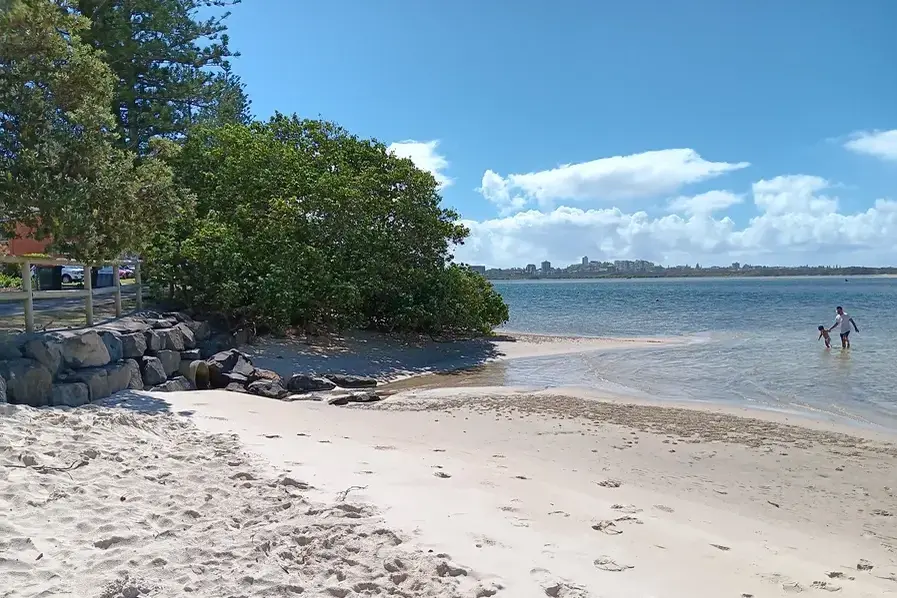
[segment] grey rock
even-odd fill
[[[245,393],[247,392],[246,388],[241,384],[237,383],[230,383],[223,389],[230,392],[234,392]]]
[[[0,360],[8,360],[19,359],[23,357],[22,348],[21,346],[14,342],[8,341],[0,341]]]
[[[351,403],[365,403],[376,402],[382,399],[374,391],[365,391],[363,392],[356,392],[345,395],[333,397],[326,402],[331,405],[341,406]]]
[[[95,367],[93,368],[85,368],[68,373],[65,379],[68,382],[80,382],[85,384],[89,391],[89,401],[95,401],[106,397],[110,394],[109,383],[109,373],[105,367]]]
[[[170,377],[173,373],[177,372],[181,361],[180,353],[176,351],[166,349],[157,352],[156,356],[162,364],[166,377]]]
[[[48,369],[53,377],[57,374],[63,362],[63,353],[62,346],[56,339],[45,336],[32,339],[26,342],[23,347],[23,352],[26,357],[33,359]]]
[[[144,384],[139,365],[136,360],[132,359],[125,360],[123,365],[127,368],[129,375],[128,389],[144,390]]]
[[[220,334],[210,337],[206,340],[198,344],[203,359],[208,359],[220,352],[228,350],[234,347],[233,339],[229,335],[223,334]]]
[[[249,381],[252,382],[259,380],[273,380],[279,382],[283,387],[284,383],[283,378],[277,373],[273,371],[260,368],[254,368],[252,372],[248,377]]]
[[[0,404],[4,404],[7,403],[7,388],[5,380],[3,377],[0,377]]]
[[[146,324],[148,324],[151,328],[156,329],[168,329],[174,326],[178,323],[176,319],[172,318],[158,317],[153,318],[149,318],[145,319]]]
[[[287,389],[293,392],[308,392],[326,390],[332,390],[336,385],[328,379],[306,374],[294,374],[289,380],[287,384]]]
[[[180,332],[182,339],[184,349],[192,349],[196,347],[196,341],[195,336],[191,328],[186,323],[179,323],[174,327]]]
[[[90,391],[87,384],[80,382],[66,383],[56,384],[52,386],[49,402],[49,406],[60,406],[77,407],[82,406],[90,402]]]
[[[161,329],[156,331],[163,340],[163,349],[177,351],[181,351],[185,349],[183,334],[180,329],[176,327]]]
[[[225,374],[237,374],[247,379],[252,374],[255,369],[246,355],[241,352],[234,349],[230,349],[216,354],[206,360],[209,368],[210,382],[212,388],[223,388],[235,380],[225,378]]]
[[[185,323],[192,331],[197,342],[201,342],[207,340],[211,335],[211,327],[208,322],[202,321],[193,321]]]
[[[107,393],[111,395],[126,389],[131,388],[133,371],[126,362],[122,363],[117,363],[106,366],[107,374]]]
[[[71,368],[83,368],[104,366],[110,362],[110,355],[105,343],[98,333],[92,330],[84,332],[65,334],[62,338],[62,353],[65,365]]]
[[[122,346],[122,358],[129,359],[141,358],[147,352],[147,338],[145,332],[132,332],[119,335]]]
[[[145,333],[146,351],[152,352],[156,352],[165,348],[165,342],[157,330],[147,330]]]
[[[152,390],[156,391],[171,392],[187,391],[192,389],[192,386],[186,378],[182,376],[178,376],[153,387]]]
[[[145,386],[152,387],[163,383],[167,378],[164,368],[161,362],[158,358],[149,356],[144,356],[141,361],[141,370],[142,376]]]
[[[245,386],[249,383],[248,377],[236,372],[227,372],[229,373],[220,374],[220,378],[223,382],[225,386],[232,383],[237,383],[241,384]]]
[[[37,407],[47,405],[50,397],[53,376],[48,369],[34,360],[20,358],[0,362],[0,378],[5,379],[6,391],[6,401],[10,403],[28,405]]]
[[[200,349],[196,348],[188,349],[180,352],[181,359],[191,361],[201,359],[201,354]]]
[[[98,333],[106,346],[111,362],[115,362],[120,361],[123,357],[123,346],[120,334],[117,332],[109,330],[101,330]]]
[[[280,381],[268,379],[261,379],[250,383],[245,387],[248,393],[269,398],[280,399],[286,397],[289,393],[282,385]]]
[[[375,378],[364,376],[360,376],[344,374],[328,374],[324,376],[340,388],[372,388],[377,386],[378,382]]]

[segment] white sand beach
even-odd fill
[[[405,390],[374,406],[340,407],[309,401],[285,402],[223,391],[121,394],[100,405],[62,411],[3,405],[0,417],[0,597],[65,596],[112,598],[146,596],[353,596],[695,598],[792,596],[796,593],[861,597],[897,596],[897,446],[891,438],[823,423],[810,424],[777,414],[733,413],[714,408],[680,408],[576,396],[571,392],[480,388]]]

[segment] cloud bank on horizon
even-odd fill
[[[816,175],[788,174],[756,180],[748,189],[730,190],[723,187],[694,195],[681,193],[689,185],[710,181],[723,181],[726,174],[749,168],[749,162],[710,161],[689,147],[602,158],[540,171],[503,176],[487,168],[476,191],[495,208],[498,216],[480,221],[462,220],[472,230],[469,239],[455,251],[457,261],[494,267],[511,267],[546,260],[561,266],[578,261],[583,254],[597,260],[644,259],[667,265],[691,263],[724,264],[732,262],[787,265],[814,264],[897,265],[897,201],[883,197],[863,211],[842,211],[838,183]],[[897,162],[897,129],[855,132],[842,144],[846,151],[887,162]],[[438,141],[392,143],[390,150],[413,161],[420,168],[431,171],[442,189],[453,182],[444,173],[449,161],[437,152]],[[736,205],[751,203],[757,212],[741,227],[725,212]],[[663,206],[662,215],[651,215],[644,209],[634,209],[645,201]]]

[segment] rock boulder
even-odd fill
[[[110,362],[109,352],[102,338],[93,330],[67,334],[62,338],[62,357],[65,365],[71,368],[86,368],[103,366]]]
[[[337,386],[328,379],[306,374],[295,374],[289,378],[287,385],[287,390],[294,392],[309,392],[325,390],[331,390]]]
[[[265,379],[261,379],[250,383],[246,386],[247,393],[274,399],[281,399],[287,396],[289,393],[283,386],[279,380]]]
[[[244,384],[253,372],[254,368],[246,355],[241,352],[234,349],[227,350],[219,352],[206,360],[209,369],[210,383],[212,388],[225,388],[230,382],[241,381],[240,379],[231,379],[225,375],[235,374],[241,377]]]
[[[156,356],[162,364],[166,377],[170,377],[173,373],[177,372],[181,361],[181,356],[179,352],[173,350],[165,349],[156,353]]]
[[[139,365],[136,360],[132,359],[125,360],[123,365],[128,370],[129,380],[128,387],[129,389],[142,390],[144,389],[144,384]]]
[[[166,381],[167,377],[163,366],[161,362],[158,358],[149,356],[144,356],[141,361],[141,370],[143,381],[145,386],[154,387]]]
[[[138,359],[142,357],[147,350],[147,335],[143,332],[131,332],[129,333],[121,334],[120,338],[122,346],[122,357],[126,359]]]
[[[77,407],[82,406],[90,402],[90,393],[87,383],[79,382],[54,384],[51,391],[51,395],[49,401],[49,405],[54,406],[60,406]]]
[[[245,393],[247,392],[246,388],[241,384],[237,383],[230,383],[223,389],[230,392],[234,392]]]
[[[106,346],[111,362],[115,362],[120,361],[123,357],[123,346],[120,334],[117,332],[109,330],[101,330],[98,333]]]
[[[163,349],[177,351],[181,351],[185,349],[184,337],[180,328],[176,327],[170,327],[172,328],[158,329],[156,331],[162,339]]]
[[[63,355],[62,344],[52,337],[40,337],[29,340],[23,345],[22,349],[25,356],[36,361],[48,369],[53,377],[58,373],[63,362]]]
[[[88,391],[89,401],[95,401],[103,398],[109,396],[109,374],[106,368],[100,367],[86,368],[71,372],[65,377],[65,381],[69,383],[82,383],[87,386]]]
[[[34,360],[22,358],[5,361],[0,361],[0,378],[5,379],[6,391],[6,399],[9,403],[22,404],[38,407],[47,405],[50,397],[53,377],[48,369]]]
[[[144,332],[146,347],[146,351],[154,353],[165,348],[165,344],[163,339],[157,330],[148,330]]]
[[[192,386],[186,378],[182,376],[178,376],[153,387],[152,390],[156,391],[171,392],[187,391],[192,389]]]

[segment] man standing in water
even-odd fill
[[[834,325],[829,329],[829,333],[837,328],[841,339],[842,349],[850,348],[849,336],[852,325],[856,332],[859,332],[858,328],[852,318],[845,312],[841,306],[836,307],[836,319]]]

